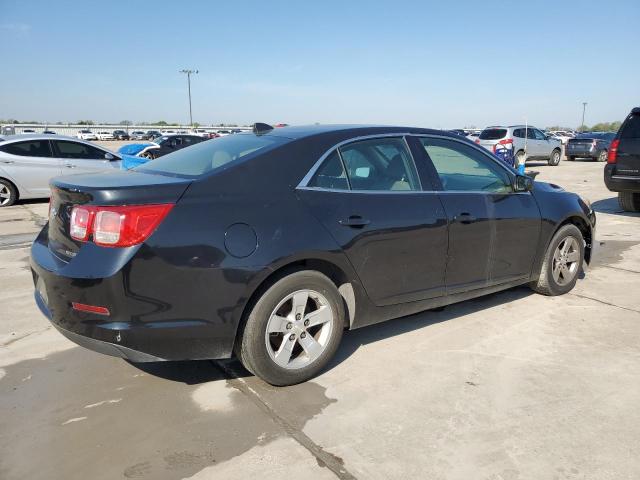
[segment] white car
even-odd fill
[[[174,130],[161,130],[162,135],[172,135],[176,134],[176,131]]]
[[[97,139],[103,141],[110,140],[114,140],[114,137],[112,132],[105,131],[101,131],[96,134]]]
[[[562,145],[566,145],[568,141],[569,140],[575,137],[575,135],[570,132],[564,131],[550,131],[549,134],[555,138],[561,141]]]
[[[231,131],[227,130],[217,130],[217,134],[222,137],[222,136],[226,136],[231,134]]]
[[[76,134],[76,138],[82,140],[98,140],[98,137],[91,130],[85,129],[80,131]]]
[[[36,133],[35,130],[31,129],[24,129],[26,130],[22,130],[21,134],[34,134]]]
[[[204,129],[194,129],[189,132],[188,133],[188,134],[198,136],[205,138],[209,138],[210,134],[209,132]]]

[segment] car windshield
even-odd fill
[[[505,137],[507,133],[507,129],[501,129],[493,128],[491,129],[486,129],[482,131],[479,138],[482,140],[496,140],[501,139]]]
[[[195,145],[164,156],[144,164],[133,170],[139,171],[174,175],[193,178],[202,176],[241,159],[247,159],[258,153],[262,153],[270,150],[289,141],[289,139],[275,136],[247,134],[239,134],[202,142]]]

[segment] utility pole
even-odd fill
[[[179,73],[183,73],[187,75],[188,83],[188,91],[189,109],[190,121],[190,125],[193,129],[192,108],[191,96],[190,81],[190,76],[193,74],[199,74],[198,70],[188,69],[184,69],[179,71]]]
[[[585,112],[587,104],[587,102],[583,102],[583,109],[582,120],[581,127],[580,127],[583,132],[584,130]]]

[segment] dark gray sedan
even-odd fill
[[[566,148],[566,155],[568,160],[574,160],[577,158],[587,158],[594,159],[601,162],[606,162],[609,148],[612,141],[615,137],[615,133],[609,132],[590,132],[580,134],[574,138],[568,140]]]

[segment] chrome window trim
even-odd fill
[[[387,191],[357,190],[348,190],[361,193],[364,192],[387,192],[396,193],[423,192],[419,173],[414,159],[405,136],[412,135],[407,132],[396,132],[398,133],[376,134],[354,137],[343,141],[336,144],[326,151],[312,167],[299,183],[296,189],[302,188],[316,190],[345,191],[347,190],[326,189],[319,187],[309,187],[308,184],[311,180],[324,161],[334,150],[338,150],[338,154],[342,163],[348,178],[348,174],[341,154],[338,149],[342,146],[360,141],[381,138],[397,137],[402,138],[409,154],[415,170],[420,188],[420,190]]]
[[[479,190],[424,190],[422,184],[415,161],[407,140],[408,136],[419,138],[433,138],[446,140],[456,142],[473,148],[486,158],[498,165],[508,176],[512,181],[512,188],[514,176],[518,174],[510,169],[496,158],[495,158],[485,149],[472,142],[445,135],[433,134],[427,134],[404,132],[399,133],[375,134],[356,137],[342,141],[327,150],[312,167],[295,189],[341,193],[376,194],[422,194],[426,193],[455,194],[512,195],[531,195],[530,191],[520,192],[515,191],[505,193],[497,192],[490,192]],[[346,173],[346,168],[339,150],[340,147],[353,142],[378,138],[386,138],[388,137],[402,137],[418,174],[418,180],[421,190],[394,191],[388,190],[352,190],[330,189],[319,187],[307,186],[326,158],[336,149]]]

